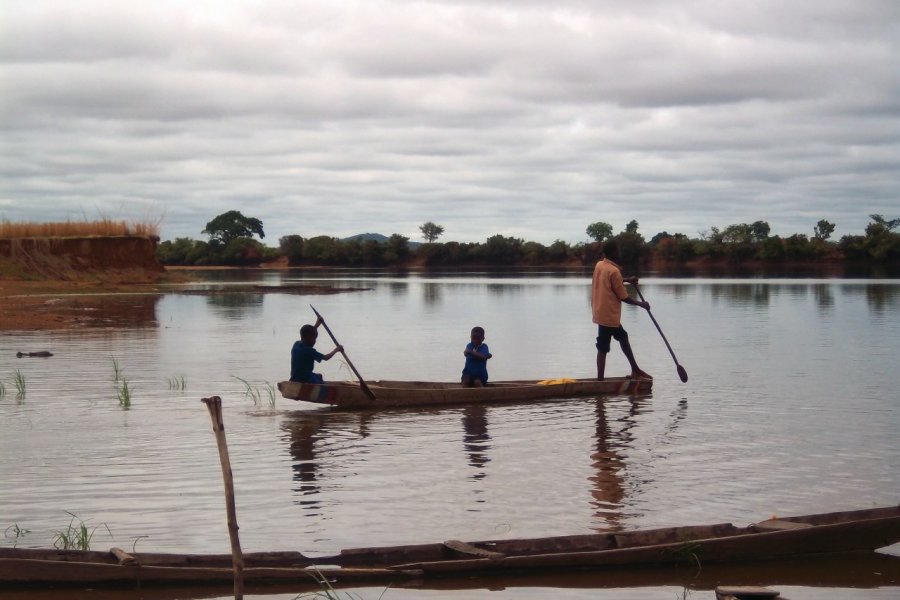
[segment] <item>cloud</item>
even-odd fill
[[[739,6],[717,2],[541,1],[172,2],[152,3],[76,2],[5,2],[0,39],[0,219],[41,221],[101,217],[139,218],[150,212],[164,215],[163,238],[195,237],[216,214],[233,209],[263,220],[271,244],[283,235],[349,235],[370,230],[419,238],[418,225],[429,220],[445,226],[444,240],[481,241],[497,232],[542,242],[586,240],[585,226],[602,219],[619,231],[634,218],[647,238],[662,230],[694,235],[711,227],[765,219],[776,234],[810,233],[819,218],[836,222],[835,236],[862,233],[870,213],[900,216],[900,76],[896,71],[900,6],[891,1],[762,2]]]

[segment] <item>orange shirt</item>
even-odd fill
[[[593,322],[599,325],[618,328],[621,324],[621,308],[622,300],[628,297],[619,265],[607,259],[603,259],[597,263],[593,272],[591,301]]]

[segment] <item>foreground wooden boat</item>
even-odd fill
[[[712,591],[724,582],[733,584],[782,587],[875,589],[900,586],[900,557],[873,552],[818,557],[726,564],[705,564],[701,567],[663,566],[607,569],[533,570],[525,573],[496,571],[482,573],[477,576],[393,578],[389,581],[370,582],[331,578],[330,584],[336,591],[344,588],[371,589],[373,594],[358,592],[364,597],[377,597],[389,585],[391,589],[461,592],[472,590],[507,590],[507,597],[534,596],[527,588],[542,588],[543,596],[566,596],[564,590],[600,590],[640,588],[649,590],[642,597],[672,597],[659,588],[690,589],[692,598],[713,599]],[[219,582],[175,583],[163,585],[124,586],[120,585],[82,585],[88,592],[81,594],[75,589],[44,591],[50,585],[12,586],[0,585],[2,600],[33,600],[48,598],[48,593],[69,592],[65,597],[95,600],[195,600],[233,597],[233,581]],[[321,587],[315,580],[246,581],[244,592],[258,598],[273,596],[280,598],[323,597]],[[338,591],[332,597],[348,598],[346,593]],[[547,593],[547,590],[562,590],[561,594]]]
[[[400,546],[347,549],[334,556],[309,557],[297,552],[245,553],[244,579],[248,582],[308,582],[322,576],[338,582],[383,582],[463,574],[487,573],[530,574],[546,570],[574,570],[688,565],[693,568],[707,564],[739,564],[758,561],[820,557],[869,552],[900,541],[900,506],[772,519],[740,528],[728,523],[597,534],[473,542],[449,541],[441,543]],[[0,584],[9,585],[136,585],[228,582],[232,578],[231,555],[126,554],[120,550],[102,552],[35,549],[0,549]]]
[[[370,399],[357,382],[335,382],[322,385],[287,381],[278,382],[278,388],[284,398],[331,405],[342,408],[369,408],[482,403],[525,402],[551,399],[603,395],[646,394],[652,390],[652,379],[633,379],[621,377],[613,377],[602,380],[584,379],[529,380],[491,382],[488,386],[479,388],[465,388],[458,383],[440,382],[369,381],[365,382],[375,396],[375,400]]]

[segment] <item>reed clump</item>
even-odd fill
[[[22,373],[20,369],[15,369],[13,380],[17,390],[17,397],[24,397],[26,390],[26,382],[24,374]]]
[[[23,528],[17,523],[14,523],[8,527],[4,531],[4,537],[13,538],[13,547],[16,547],[19,539],[24,537],[31,532],[30,530]]]
[[[117,396],[120,408],[130,408],[132,401],[132,390],[126,378],[122,378],[117,385]]]
[[[170,390],[177,390],[181,391],[186,389],[186,380],[185,376],[181,375],[177,375],[168,379],[168,386]]]
[[[159,237],[160,227],[160,222],[146,221],[134,221],[116,220],[103,218],[92,221],[74,221],[41,223],[29,222],[13,222],[6,220],[0,221],[0,238],[11,238],[84,237],[97,236],[101,237],[124,236]]]
[[[250,398],[255,407],[262,405],[265,399],[269,407],[275,407],[277,397],[274,384],[265,380],[262,384],[262,390],[248,381],[240,377],[234,376],[234,378],[241,382],[245,387],[244,396]]]
[[[327,577],[323,573],[313,566],[313,570],[310,571],[310,575],[321,588],[319,591],[307,592],[295,596],[293,600],[317,599],[332,600],[340,600],[345,597],[348,600],[362,600],[362,597],[352,592],[347,592],[339,593],[331,584]],[[389,587],[381,591],[379,599],[383,597],[389,588]]]
[[[53,544],[55,548],[62,550],[89,550],[91,540],[98,526],[89,529],[85,522],[72,512],[66,511],[71,517],[70,521],[66,528],[57,532]],[[111,535],[111,531],[104,523],[103,525]]]

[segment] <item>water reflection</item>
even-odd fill
[[[61,312],[69,312],[76,315],[79,324],[84,327],[95,327],[140,328],[153,327],[157,326],[156,306],[161,296],[156,294],[125,294],[121,295],[90,295],[68,296],[60,301],[64,303],[56,311]]]
[[[760,284],[715,284],[710,286],[710,294],[714,300],[724,300],[736,304],[749,305],[760,308],[764,308],[770,305],[772,286],[762,283]]]
[[[265,294],[258,292],[225,292],[207,294],[207,303],[213,313],[230,320],[238,320],[258,316],[261,312]]]
[[[897,291],[897,287],[879,286],[874,286],[870,285],[865,287],[866,297],[869,307],[873,312],[880,313],[890,307],[896,307]]]
[[[835,301],[831,286],[827,284],[817,284],[812,286],[812,289],[817,305],[821,312],[828,312],[825,310],[833,308]]]
[[[608,414],[610,410],[606,400],[598,398],[595,402],[595,446],[591,458],[594,474],[587,478],[591,483],[592,506],[597,521],[604,524],[594,529],[598,531],[624,530],[622,510],[626,503],[629,490],[625,478],[625,455],[634,442],[634,435],[631,430],[636,426],[635,417],[644,411],[641,410],[649,406],[649,398],[633,398],[628,399],[628,409],[625,415],[610,423]]]
[[[322,438],[323,419],[321,415],[312,413],[299,415],[285,422],[281,427],[289,433],[289,450],[292,460],[293,480],[299,484],[291,489],[300,496],[298,503],[309,510],[308,515],[313,516],[317,515],[320,504],[315,497],[320,491],[318,482],[319,476],[319,466],[316,454],[316,442]]]
[[[293,481],[298,483],[292,490],[299,498],[295,502],[306,509],[305,516],[314,517],[319,515],[322,505],[318,497],[322,490],[323,480],[322,470],[343,452],[344,444],[348,439],[356,440],[368,438],[370,431],[370,425],[375,416],[374,412],[343,413],[311,411],[294,413],[282,423],[281,428],[288,436],[288,448],[292,461]]]
[[[388,288],[391,296],[397,298],[404,296],[408,293],[409,284],[405,282],[388,282]]]
[[[490,461],[487,453],[491,446],[491,438],[488,432],[487,408],[483,404],[464,407],[462,421],[464,429],[463,444],[469,459],[468,463],[477,470],[472,476],[473,481],[483,479],[486,475],[484,468]]]
[[[440,304],[443,285],[432,282],[427,282],[423,284],[423,296],[424,300],[427,305],[435,305]]]
[[[524,290],[526,286],[515,284],[499,284],[489,283],[486,287],[488,293],[494,296],[501,296],[509,294],[521,294]]]

